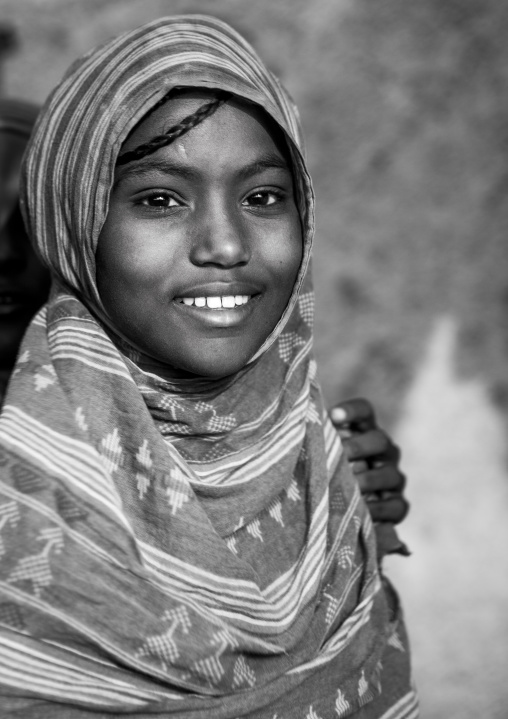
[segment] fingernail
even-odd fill
[[[333,422],[337,423],[341,423],[347,421],[347,413],[343,408],[339,407],[335,407],[331,409],[330,415]]]

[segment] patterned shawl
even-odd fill
[[[109,42],[76,62],[50,97],[37,124],[25,168],[22,198],[28,227],[55,278],[49,302],[33,320],[23,343],[0,420],[0,702],[5,715],[41,718],[125,715],[133,717],[174,716],[189,719],[252,717],[307,719],[350,716],[391,718],[416,716],[416,700],[410,685],[407,644],[396,597],[379,575],[371,520],[353,482],[316,382],[311,336],[313,297],[307,270],[313,227],[313,195],[304,162],[297,113],[290,99],[245,41],[223,22],[200,16],[161,19]],[[304,259],[290,303],[275,331],[250,363],[237,376],[220,381],[192,380],[175,384],[137,366],[135,353],[112,337],[96,289],[94,251],[107,210],[115,160],[125,136],[150,108],[174,85],[222,88],[261,105],[285,131],[290,145],[305,242]]]

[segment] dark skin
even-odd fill
[[[406,479],[399,467],[401,453],[388,434],[378,427],[373,406],[364,398],[354,398],[336,405],[330,412],[331,418],[343,441],[345,451],[358,482],[362,494],[367,502],[373,521],[377,522],[400,523],[407,516],[409,504],[403,495]]]

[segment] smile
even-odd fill
[[[194,297],[181,297],[175,298],[176,302],[189,306],[194,306],[199,308],[214,309],[230,309],[247,304],[252,297],[248,295],[228,295],[226,296]]]

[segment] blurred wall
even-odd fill
[[[508,645],[507,623],[504,619],[508,582],[506,561],[490,551],[504,539],[502,519],[508,520],[503,422],[508,402],[508,254],[506,247],[508,168],[508,95],[505,88],[508,71],[508,3],[489,0],[215,0],[0,0],[0,20],[14,25],[21,47],[3,66],[3,92],[42,102],[74,57],[116,33],[163,15],[194,11],[211,13],[229,21],[247,37],[296,98],[306,130],[309,159],[318,197],[317,236],[314,270],[318,305],[316,341],[324,389],[329,403],[353,394],[367,395],[375,404],[381,419],[405,442],[413,510],[406,529],[421,552],[394,571],[408,598],[410,619],[415,625],[415,662],[424,697],[424,717],[508,719],[508,690],[503,679],[485,680],[507,670],[508,657],[498,647]],[[484,596],[466,595],[482,580],[485,597],[496,597],[489,636],[472,632],[469,663],[463,664],[464,640],[478,615],[486,612]],[[446,616],[469,601],[467,618],[444,637],[441,608],[434,595],[450,598]],[[454,586],[453,571],[461,557],[472,564],[463,584]],[[436,585],[438,557],[454,558],[446,577]],[[487,504],[462,502],[480,487]],[[429,517],[437,505],[442,511],[429,535]],[[480,581],[474,565],[493,567]],[[475,532],[468,530],[468,514],[475,515]],[[462,427],[461,421],[476,417],[478,423]],[[469,543],[477,548],[476,556],[468,555]],[[434,460],[447,452],[444,465]],[[439,492],[445,482],[453,491]],[[490,527],[485,541],[479,536]]]

